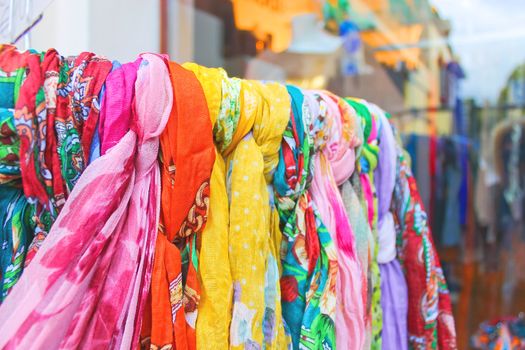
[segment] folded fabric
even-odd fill
[[[283,316],[291,332],[294,349],[299,347],[332,349],[336,347],[335,330],[335,311],[336,299],[335,282],[335,266],[330,262],[329,254],[334,251],[334,244],[313,203],[309,190],[311,179],[313,148],[314,142],[309,132],[314,126],[310,111],[305,104],[303,93],[296,87],[288,86],[292,108],[291,117],[284,134],[280,152],[280,158],[274,178],[276,204],[279,214],[283,233],[281,290],[282,294]],[[332,262],[336,257],[332,254]]]
[[[132,113],[131,109],[135,91],[135,83],[138,69],[142,60],[139,57],[136,61],[115,67],[105,80],[105,92],[101,104],[98,133],[100,138],[100,154],[103,155],[112,147],[119,142],[122,137],[128,132],[132,121],[131,118]]]
[[[233,286],[229,258],[229,242],[228,238],[229,220],[229,206],[226,188],[226,175],[225,162],[221,154],[216,151],[210,182],[210,199],[207,223],[202,232],[201,239],[198,271],[201,291],[196,328],[196,343],[198,349],[224,349],[229,347],[229,339],[232,310]],[[223,69],[203,67],[193,63],[187,63],[182,66],[194,72],[202,87],[207,103],[211,124],[215,125],[220,113],[222,90],[222,80],[227,78]]]
[[[363,100],[353,98],[347,100],[362,119],[365,142],[363,146],[362,154],[358,161],[358,168],[360,175],[361,185],[367,208],[369,225],[373,236],[371,244],[371,261],[370,266],[371,276],[370,287],[372,292],[371,307],[371,317],[372,333],[371,346],[373,350],[377,350],[381,349],[382,311],[380,302],[381,298],[380,279],[380,273],[377,261],[378,247],[377,241],[378,237],[377,225],[378,221],[378,211],[377,192],[374,180],[374,172],[377,166],[379,150],[378,143],[378,133],[379,129],[377,116],[371,111],[367,102]]]
[[[200,288],[197,273],[199,261],[197,242],[206,224],[210,190],[210,177],[215,158],[211,123],[204,93],[200,83],[192,72],[175,63],[164,60],[163,64],[167,64],[171,80],[173,105],[166,127],[160,137],[162,191],[161,196],[161,217],[158,237],[155,246],[155,257],[152,275],[151,295],[142,329],[142,343],[145,347],[188,349],[196,349],[196,335],[195,331],[200,293]],[[191,131],[195,128],[200,131],[200,137],[195,138]]]
[[[230,347],[234,349],[256,348],[277,349],[287,348],[290,341],[285,335],[282,317],[279,279],[280,275],[278,248],[280,244],[280,231],[274,223],[275,209],[271,208],[268,185],[278,161],[278,154],[283,132],[289,119],[290,111],[289,97],[284,86],[274,83],[265,84],[253,81],[242,81],[239,98],[239,117],[232,129],[231,142],[224,150],[227,164],[227,188],[230,205],[229,222],[229,254],[233,285],[232,321],[230,327]]]
[[[330,160],[337,161],[344,157],[351,148],[349,133],[351,119],[340,110],[336,99],[324,92],[316,92],[317,100],[320,105],[319,111],[326,111],[325,115],[311,116],[321,122],[320,130],[312,135],[319,145],[320,150],[314,155],[314,175],[311,189],[312,199],[318,209],[320,217],[334,241],[334,251],[327,251],[331,264],[337,265],[335,286],[336,292],[336,321],[338,328],[336,335],[336,343],[339,348],[359,349],[363,348],[365,337],[364,302],[363,277],[356,253],[354,236],[333,172]],[[340,165],[339,170],[348,176],[352,170],[353,166],[350,162],[345,169]]]
[[[404,270],[408,288],[408,326],[409,346],[418,349],[457,349],[455,328],[451,305],[450,297],[428,224],[427,216],[417,189],[416,183],[407,160],[407,156],[398,141],[396,174],[396,183],[392,200],[393,213],[397,229],[397,242],[398,258]]]
[[[383,311],[382,346],[383,350],[409,349],[408,342],[407,326],[408,310],[408,292],[405,277],[401,266],[398,260],[394,259],[387,263],[380,263],[379,266],[381,273],[381,303]]]
[[[158,138],[167,121],[172,102],[172,94],[166,68],[162,60],[155,56],[146,54],[136,82],[135,117],[131,129],[112,150],[91,164],[78,182],[35,258],[0,309],[0,348],[11,349],[25,347],[64,349],[89,348],[118,348],[127,349],[137,346],[143,307],[147,294],[160,208],[160,179],[157,161]]]

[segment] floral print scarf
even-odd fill
[[[276,205],[280,216],[283,239],[281,250],[282,267],[281,288],[283,311],[283,316],[290,330],[294,349],[334,349],[336,345],[335,333],[336,293],[335,285],[337,263],[329,255],[335,248],[330,234],[321,219],[309,192],[312,176],[313,140],[309,132],[313,121],[304,99],[303,93],[297,87],[287,86],[292,103],[291,117],[284,134],[280,152],[280,158],[274,178]]]

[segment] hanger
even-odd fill
[[[8,34],[10,42],[13,45],[17,44],[23,37],[24,41],[24,45],[26,49],[29,49],[31,45],[30,31],[42,20],[44,14],[40,13],[35,19],[31,18],[33,0],[25,0],[23,13],[20,19],[21,22],[25,23],[25,27],[19,28],[15,28],[15,16],[17,15],[15,12],[16,8],[15,4],[15,0],[10,0],[9,4],[8,27]],[[43,9],[52,1],[48,0],[49,1],[40,1],[38,4],[39,8],[43,11]],[[19,4],[21,2],[16,2]]]

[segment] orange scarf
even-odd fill
[[[177,350],[196,349],[195,325],[200,294],[197,271],[198,267],[198,239],[206,223],[210,189],[210,178],[215,158],[215,151],[208,108],[203,90],[195,75],[174,62],[168,63],[174,95],[172,111],[166,127],[160,138],[161,152],[161,177],[162,185],[160,226],[156,246],[149,304],[144,320],[142,332],[143,339],[142,344],[143,348],[163,348],[170,345]],[[199,134],[194,134],[197,129]]]

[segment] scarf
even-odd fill
[[[378,165],[374,173],[375,186],[377,190],[378,214],[378,263],[387,263],[395,259],[396,255],[395,244],[395,231],[392,214],[390,212],[392,195],[395,183],[396,171],[396,144],[392,129],[384,111],[375,105],[369,104],[370,110],[378,117],[379,133],[379,156]]]
[[[364,309],[364,303],[366,299],[362,285],[364,276],[361,272],[361,268],[357,257],[353,233],[336,181],[332,167],[332,162],[337,164],[340,180],[346,176],[348,178],[354,167],[354,163],[341,163],[341,159],[352,159],[353,148],[351,142],[352,131],[351,126],[352,121],[347,112],[346,103],[340,104],[338,99],[334,96],[324,92],[316,92],[317,100],[324,105],[320,110],[327,110],[324,120],[326,126],[320,141],[320,149],[314,156],[314,175],[311,189],[312,199],[318,209],[321,218],[330,233],[337,247],[336,252],[329,252],[329,258],[333,259],[338,266],[336,288],[337,305],[336,312],[336,320],[337,326],[336,339],[338,348],[359,349],[363,347],[365,338]],[[333,253],[337,255],[336,259],[330,257]],[[319,133],[315,133],[314,140],[318,138]]]
[[[382,349],[408,349],[407,323],[408,297],[407,284],[400,264],[396,257],[396,233],[393,216],[390,210],[396,175],[396,143],[392,128],[384,112],[377,105],[369,104],[369,108],[378,116],[379,125],[379,162],[374,174],[374,178],[377,191],[378,205],[378,261],[381,274],[381,303],[383,314]]]
[[[98,131],[100,142],[100,154],[103,155],[112,147],[117,144],[128,131],[131,123],[132,109],[131,111],[132,102],[135,93],[134,88],[137,75],[137,71],[142,60],[139,57],[135,62],[118,65],[107,77],[105,81],[105,90],[101,105],[99,125]]]
[[[232,318],[230,329],[230,346],[235,349],[254,348],[281,349],[288,347],[289,341],[285,336],[280,301],[279,277],[280,273],[278,252],[281,234],[277,224],[277,214],[271,203],[269,192],[269,184],[278,161],[278,154],[282,136],[290,115],[289,98],[285,88],[275,83],[265,84],[253,81],[241,81],[238,102],[234,103],[237,80],[230,81],[232,95],[222,93],[231,99],[229,104],[238,108],[222,110],[217,124],[226,124],[227,119],[237,121],[228,128],[219,128],[216,140],[224,140],[225,144],[218,143],[218,147],[226,157],[227,171],[227,191],[230,205],[229,222],[229,253],[233,285],[233,295]]]
[[[222,155],[215,150],[215,160],[211,174],[210,187],[210,199],[207,223],[201,235],[201,243],[199,259],[199,277],[201,292],[196,328],[196,335],[197,349],[221,349],[229,347],[229,332],[232,314],[232,298],[233,292],[228,250],[229,206],[226,188],[226,178],[225,163]],[[183,66],[194,73],[202,86],[206,99],[212,126],[216,124],[221,109],[221,103],[223,79],[228,79],[223,69],[206,68],[193,63],[187,63]]]
[[[297,87],[287,86],[292,103],[291,117],[285,131],[279,155],[279,162],[274,177],[276,205],[279,213],[283,238],[281,251],[282,267],[281,287],[283,311],[283,316],[290,330],[294,348],[304,347],[310,349],[332,349],[336,347],[335,330],[335,312],[336,296],[335,283],[337,271],[334,263],[335,253],[330,261],[328,253],[334,251],[333,241],[326,227],[322,222],[311,196],[309,189],[311,181],[313,148],[314,144],[309,132],[315,123],[305,102],[303,93]]]
[[[20,90],[14,113],[14,122],[20,141],[20,167],[24,192],[32,206],[35,236],[27,254],[26,265],[30,263],[46,236],[70,192],[85,168],[89,157],[90,144],[98,118],[98,101],[97,97],[105,78],[111,69],[111,62],[96,57],[93,53],[83,53],[77,57],[64,59],[53,49],[44,54],[33,52],[20,53],[9,51],[9,56],[11,60],[22,62],[29,72]]]
[[[364,330],[365,344],[361,349],[370,349],[371,345],[371,301],[372,291],[370,261],[371,242],[373,248],[373,238],[370,226],[366,214],[366,206],[364,201],[364,197],[358,172],[352,172],[348,181],[344,182],[341,187],[341,192],[346,211],[352,227],[356,244],[357,255],[359,259],[363,278],[363,287],[365,311],[364,319],[365,323],[365,332]],[[350,105],[344,101],[348,107],[348,111],[354,122],[354,134],[356,139],[354,148],[356,160],[360,158],[362,150],[363,138],[364,137],[361,123],[361,119]]]
[[[198,255],[199,237],[206,224],[210,190],[210,177],[215,158],[210,117],[203,89],[194,74],[173,62],[168,63],[173,91],[173,107],[166,128],[160,137],[162,166],[161,170],[162,188],[161,223],[156,243],[151,292],[151,299],[142,332],[143,339],[142,343],[146,348],[172,346],[178,349],[196,349],[196,336],[195,331],[198,305],[200,300],[200,289],[197,273],[199,264]],[[199,130],[200,136],[194,137],[193,130]]]
[[[35,258],[34,264],[30,264],[13,291],[14,297],[8,298],[0,308],[0,347],[9,349],[23,347],[72,349],[97,347],[130,349],[137,346],[139,325],[150,282],[150,274],[159,216],[160,178],[157,160],[158,138],[166,123],[172,103],[171,87],[167,78],[168,71],[161,59],[154,55],[144,54],[143,63],[137,75],[133,122],[130,131],[107,153],[93,162],[86,170],[78,182]]]
[[[371,307],[371,319],[372,333],[371,346],[372,350],[377,350],[381,349],[382,316],[381,304],[380,273],[377,260],[378,253],[377,234],[377,201],[376,190],[374,184],[374,171],[377,166],[379,149],[377,143],[378,126],[376,116],[370,111],[366,101],[355,99],[347,99],[347,101],[356,111],[362,120],[365,141],[360,159],[358,165],[362,190],[364,195],[368,214],[368,218],[373,238],[373,242],[370,246],[370,250],[371,290],[372,294]]]
[[[24,199],[18,195],[10,198],[19,198],[16,204],[12,203],[9,217],[14,217],[12,229],[5,228],[2,246],[7,248],[1,255],[11,260],[2,274],[2,300],[20,276],[24,265],[28,265],[35,255],[61,209],[68,195],[84,168],[89,154],[84,155],[81,149],[80,135],[86,130],[85,148],[89,153],[90,127],[98,119],[97,96],[105,77],[112,65],[107,61],[96,58],[93,54],[84,53],[76,58],[65,60],[53,49],[44,54],[31,51],[20,53],[10,46],[3,46],[0,55],[0,68],[4,74],[2,100],[14,107],[14,113],[9,110],[4,111],[1,123],[6,147],[0,150],[0,156],[4,160],[0,165],[2,183],[18,186],[21,179],[24,194],[29,204],[23,204]],[[78,120],[67,125],[64,121],[70,115],[78,116]]]
[[[397,244],[398,258],[404,270],[408,289],[408,326],[409,346],[414,349],[457,349],[456,336],[449,292],[444,277],[433,241],[426,213],[423,207],[416,183],[411,171],[408,158],[401,146],[401,142],[398,140],[397,152],[396,181],[392,203],[394,218],[397,229]]]
[[[14,122],[14,115],[13,111],[26,72],[25,68],[16,68],[21,62],[10,62],[17,63],[15,67],[4,68],[10,61],[5,59],[8,51],[0,52],[0,190],[2,194],[0,201],[0,210],[3,224],[0,230],[0,303],[4,300],[23,272],[27,249],[33,238],[33,230],[31,226],[31,207],[28,203],[21,188],[21,179],[19,158],[20,142]]]

